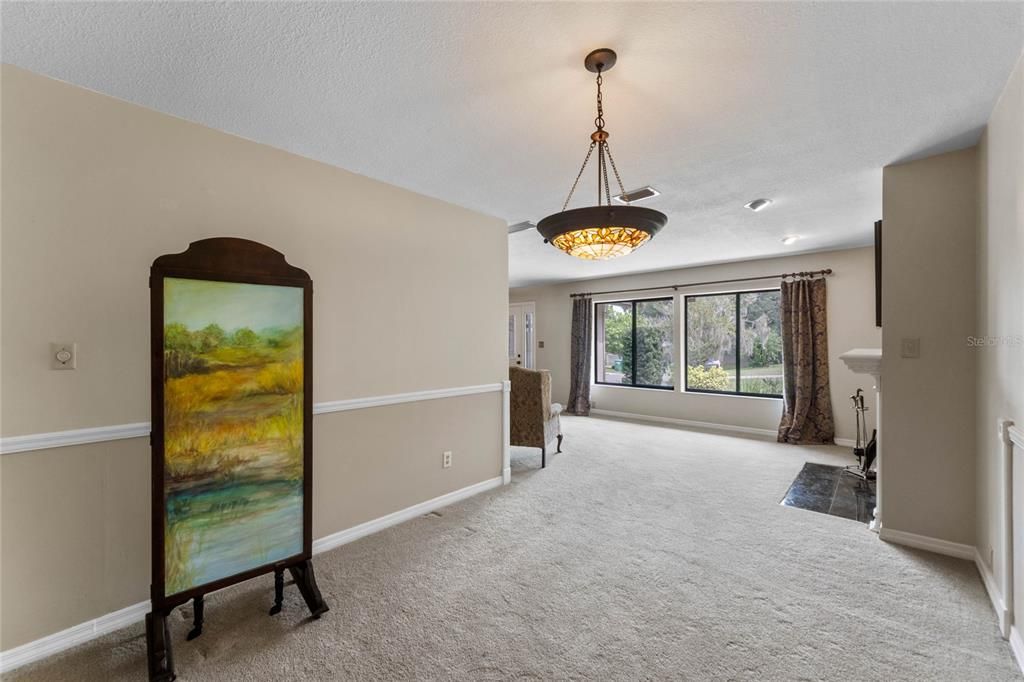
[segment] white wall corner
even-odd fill
[[[1002,587],[998,601],[995,595],[995,578],[991,573],[996,568],[986,566],[982,557],[978,553],[976,560],[999,617],[1000,630],[1004,638],[1009,639],[1011,625],[1014,619],[1014,602],[1015,598],[1013,579],[1014,547],[1013,511],[1014,445],[1011,435],[1014,421],[1002,417],[998,422],[999,435],[1002,445],[1000,468],[1002,477],[1001,496],[1002,517],[1001,522],[1001,538],[999,552],[1002,562]]]
[[[504,380],[502,383],[502,392],[503,396],[502,403],[502,484],[506,485],[511,482],[511,469],[510,465],[511,449],[510,438],[511,440],[510,423],[510,402],[511,380]]]

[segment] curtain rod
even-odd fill
[[[833,274],[831,267],[826,269],[750,277],[699,282],[684,284],[657,286],[597,292],[585,292],[569,294],[573,298],[578,297],[610,294],[631,293],[645,291],[655,291],[667,289],[677,290],[681,288],[687,288],[691,287],[772,279],[783,279],[791,277],[804,277],[825,276]]]

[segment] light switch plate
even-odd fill
[[[66,343],[51,343],[51,368],[58,370],[71,370],[76,369],[77,361],[77,344],[64,342]]]
[[[916,338],[905,338],[901,339],[901,358],[920,358],[920,338],[914,337]]]

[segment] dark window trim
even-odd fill
[[[744,294],[756,293],[779,292],[780,288],[766,288],[768,289],[745,290],[741,291],[685,295],[683,303],[683,318],[681,331],[683,339],[684,347],[682,375],[684,392],[693,393],[776,399],[783,399],[783,394],[774,394],[743,392],[739,390],[741,379],[740,337],[742,333],[740,315],[739,297]],[[707,389],[689,388],[688,383],[689,352],[688,345],[689,318],[688,311],[690,299],[713,296],[724,296],[729,295],[734,296],[735,321],[736,390],[732,391],[718,391]]]
[[[635,383],[637,370],[636,353],[636,303],[668,301],[674,303],[673,297],[640,298],[624,300],[601,301],[595,302],[594,327],[594,373],[593,380],[595,385],[674,391],[676,386],[651,385]],[[626,384],[598,381],[598,369],[599,365],[597,335],[598,331],[598,317],[596,308],[600,305],[613,305],[615,304],[623,305],[628,303],[631,307],[632,335],[632,341],[631,345],[633,354],[632,363],[632,379],[634,383]]]

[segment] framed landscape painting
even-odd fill
[[[167,606],[310,556],[309,469],[311,404],[309,387],[311,286],[307,274],[286,264],[280,253],[245,240],[221,239],[196,242],[186,253],[158,258],[153,268],[154,508],[153,596]]]
[[[151,611],[145,616],[149,679],[154,682],[171,682],[175,676],[168,616],[177,605],[193,600],[193,626],[186,639],[195,639],[203,632],[204,594],[263,574],[274,573],[274,601],[268,615],[281,614],[284,597],[284,573],[289,571],[314,620],[330,610],[318,589],[312,563],[312,282],[306,272],[287,263],[282,254],[262,244],[239,238],[210,238],[191,243],[185,252],[157,257],[150,273],[152,456],[152,554]]]
[[[294,287],[167,277],[164,281],[164,393],[165,595],[175,594],[302,553],[303,505],[303,289]]]

